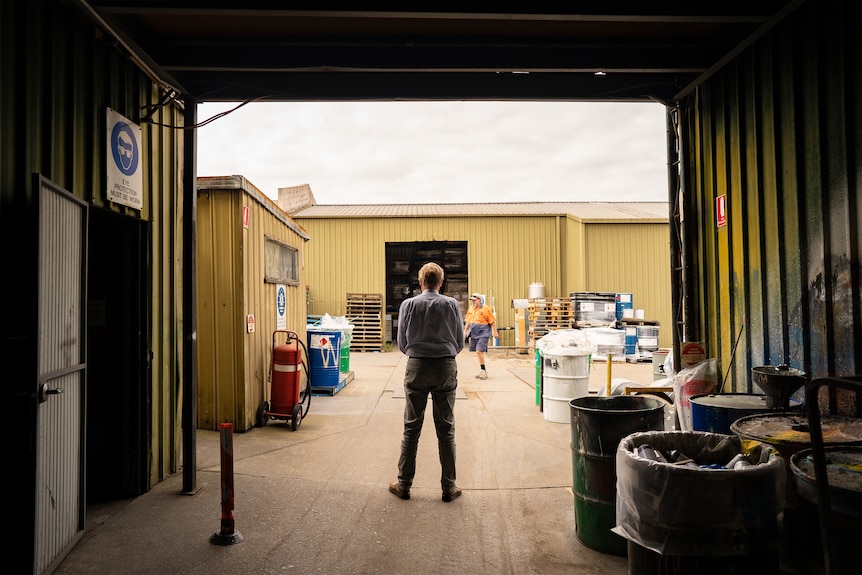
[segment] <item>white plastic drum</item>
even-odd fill
[[[589,355],[543,355],[542,395],[543,401],[543,415],[545,420],[560,423],[570,423],[571,413],[569,402],[573,399],[589,395]]]

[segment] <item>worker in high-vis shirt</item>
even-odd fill
[[[485,354],[488,350],[488,342],[490,337],[498,338],[498,334],[495,316],[491,308],[483,303],[481,294],[474,293],[470,296],[471,304],[465,316],[465,340],[469,337],[469,351],[476,352],[480,367],[480,372],[475,376],[479,379],[488,379],[485,363]]]

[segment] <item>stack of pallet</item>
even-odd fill
[[[528,301],[528,325],[529,345],[530,349],[535,349],[535,341],[546,335],[549,331],[557,329],[568,329],[573,327],[574,318],[572,302],[572,298],[533,298]]]
[[[350,350],[360,352],[381,351],[383,347],[383,299],[382,294],[347,293],[346,316],[353,326]]]

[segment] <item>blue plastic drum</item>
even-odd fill
[[[341,356],[340,345],[341,331],[337,330],[330,331],[309,329],[307,336],[307,349],[309,360],[309,375],[311,388],[335,388],[339,385]]]
[[[704,394],[694,396],[690,399],[693,430],[732,435],[731,424],[742,417],[759,414],[780,413],[785,411],[796,412],[801,410],[802,402],[791,398],[789,408],[785,410],[767,407],[767,396],[755,394]]]

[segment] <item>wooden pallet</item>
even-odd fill
[[[313,396],[319,396],[324,395],[333,396],[342,389],[355,378],[355,373],[351,371],[349,372],[340,372],[338,384],[334,386],[311,386],[311,392]]]
[[[660,326],[660,322],[656,320],[650,320],[634,318],[624,318],[618,321],[622,327],[628,326]]]
[[[528,300],[528,310],[535,311],[560,311],[572,314],[573,306],[572,298],[533,298]]]
[[[528,301],[528,335],[534,340],[539,339],[551,331],[559,329],[571,329],[574,324],[574,314],[572,302],[572,298],[533,298]]]
[[[546,300],[530,299],[528,305],[528,313],[531,322],[538,321],[556,321],[570,323],[574,318],[572,303],[570,298],[556,298],[552,300]]]
[[[366,352],[381,351],[383,347],[383,308],[384,302],[382,294],[347,293],[346,317],[354,327],[352,331],[350,349],[357,352]]]

